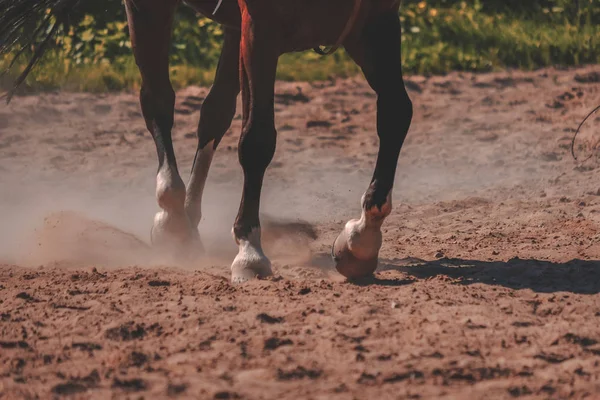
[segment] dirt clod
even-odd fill
[[[129,322],[117,327],[108,329],[105,333],[105,337],[110,340],[121,341],[119,340],[126,341],[144,338],[147,332],[143,326],[144,325],[136,324],[133,322]]]
[[[263,323],[272,324],[282,323],[285,319],[282,317],[274,317],[268,314],[264,313],[261,313],[257,315],[257,319]]]

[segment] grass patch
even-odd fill
[[[539,9],[537,13],[526,15],[508,11],[486,10],[477,2],[451,2],[447,4],[441,0],[436,3],[409,2],[402,7],[401,18],[403,29],[402,55],[404,72],[408,74],[443,74],[452,70],[475,71],[489,71],[507,68],[533,69],[551,65],[572,66],[584,64],[600,63],[600,8],[593,3],[586,9],[571,10],[568,17],[563,8]],[[104,31],[89,27],[94,21],[87,18],[84,32],[92,50],[85,52],[86,46],[76,46],[72,40],[57,40],[57,50],[47,55],[33,71],[26,81],[25,90],[53,90],[57,88],[75,91],[103,92],[127,89],[139,89],[140,77],[122,30],[127,28],[124,24],[112,23],[110,33],[102,36]],[[209,85],[212,81],[217,60],[221,31],[203,19],[199,21],[193,17],[179,21],[183,28],[176,28],[172,57],[171,78],[175,89],[191,85]],[[347,77],[358,73],[359,69],[344,51],[340,50],[331,56],[323,57],[311,51],[283,55],[280,59],[277,75],[278,79],[289,81],[307,81],[324,80],[333,77]],[[0,80],[0,85],[6,89],[25,64],[20,64],[9,74]],[[7,55],[0,63],[6,66],[9,59]]]

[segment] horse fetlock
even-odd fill
[[[157,174],[156,196],[159,207],[167,211],[183,211],[186,194],[185,184],[177,172],[173,172],[169,168],[162,170]]]
[[[364,219],[366,225],[380,227],[387,216],[389,216],[392,210],[392,203],[391,190],[389,194],[388,194],[384,203],[380,205],[375,205],[367,204],[366,196],[364,194],[361,202],[363,210],[362,214],[361,219]]]

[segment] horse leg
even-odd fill
[[[345,46],[348,52],[362,69],[368,82],[377,94],[377,131],[379,139],[379,150],[375,170],[370,184],[362,199],[362,213],[360,218],[349,221],[335,241],[332,251],[337,271],[349,278],[357,278],[369,276],[375,271],[382,242],[381,226],[392,209],[392,190],[399,154],[410,125],[412,117],[412,104],[405,89],[401,71],[401,30],[397,12],[393,11],[379,16],[368,23],[359,36],[349,39]]]
[[[247,10],[242,7],[242,34],[240,54],[240,78],[243,102],[243,128],[240,140],[238,156],[244,173],[244,185],[240,207],[233,228],[233,236],[239,247],[239,252],[232,264],[232,282],[241,282],[257,277],[272,275],[270,262],[261,249],[259,213],[260,197],[264,174],[274,154],[276,145],[276,131],[274,121],[274,84],[279,53],[275,41],[277,36],[262,27],[260,23],[253,21]],[[239,5],[245,5],[242,0]]]
[[[148,129],[152,135],[156,146],[159,164],[157,173],[156,198],[161,211],[156,214],[151,235],[154,244],[184,256],[189,255],[178,253],[182,250],[189,251],[198,240],[197,230],[191,224],[184,210],[185,186],[179,174],[171,137],[171,130],[173,125],[175,96],[169,77],[169,69],[168,60],[172,23],[176,2],[157,0],[126,0],[126,9],[134,55],[141,74],[142,82],[140,101],[143,115]]]
[[[185,209],[192,225],[196,228],[201,219],[201,205],[203,192],[214,153],[220,141],[230,126],[235,113],[237,96],[240,90],[239,81],[239,51],[240,35],[239,31],[225,28],[224,42],[213,85],[202,105],[197,134],[198,138],[198,145],[185,200]]]

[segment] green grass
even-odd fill
[[[530,69],[553,65],[576,65],[600,62],[600,25],[589,23],[576,25],[566,20],[532,20],[510,17],[503,14],[488,15],[471,9],[453,9],[432,10],[419,16],[410,14],[403,18],[406,32],[404,36],[402,53],[405,71],[413,73],[438,74],[454,70],[486,71],[510,67]]]
[[[466,3],[437,8],[424,2],[418,3],[406,4],[401,14],[403,29],[402,55],[404,72],[408,74],[442,74],[453,70],[476,71],[487,71],[511,68],[532,69],[553,65],[571,66],[585,64],[600,63],[600,23],[597,19],[597,10],[590,11],[588,16],[581,14],[576,20],[547,10],[542,14],[525,17],[497,12],[484,13],[478,3],[469,7]],[[25,87],[31,90],[48,90],[60,87],[66,90],[100,92],[139,88],[140,82],[139,73],[131,55],[124,47],[122,34],[113,34],[120,42],[120,55],[93,60],[90,55],[77,58],[79,64],[74,65],[68,53],[58,51],[47,55],[28,77]],[[205,48],[202,52],[180,44],[174,51],[171,76],[174,87],[179,88],[193,84],[208,85],[212,82],[218,51],[219,31],[203,22],[198,27],[188,21],[185,29],[176,32],[178,43],[195,43],[194,29],[202,29],[210,39],[202,42]],[[360,71],[342,49],[332,56],[322,57],[313,52],[286,54],[280,58],[277,77],[282,80],[312,81],[351,76]],[[20,65],[0,81],[4,88],[24,65]],[[102,37],[100,41],[105,48],[110,48],[110,37]],[[211,58],[194,61],[200,54],[210,54]],[[0,64],[7,64],[7,57]]]
[[[66,66],[56,55],[44,59],[32,72],[27,78],[25,86],[19,89],[23,92],[54,90],[58,88],[69,91],[99,92],[106,92],[124,90],[139,89],[141,81],[140,74],[132,56],[119,58],[116,62],[91,65]],[[205,86],[211,84],[214,76],[214,68],[208,68],[204,69],[186,65],[175,65],[170,68],[170,73],[173,85],[177,89],[194,84]],[[13,72],[8,74],[0,80],[0,85],[6,89],[10,87],[17,73]]]
[[[139,89],[141,81],[139,72],[132,56],[123,56],[111,63],[107,62],[91,65],[66,66],[56,54],[46,57],[32,72],[27,79],[24,91],[53,90],[57,88],[70,91],[104,92],[128,89]],[[330,57],[322,57],[312,52],[284,54],[280,59],[277,76],[278,80],[291,81],[311,81],[324,80],[334,77],[348,77],[357,74],[360,70],[342,50]],[[193,85],[207,86],[213,82],[215,67],[202,68],[187,64],[171,65],[170,75],[173,86],[177,89]],[[22,70],[23,65],[0,80],[0,86],[8,88],[16,75]],[[4,67],[0,62],[0,68]]]

